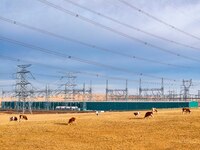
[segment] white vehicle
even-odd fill
[[[81,109],[76,106],[56,106],[56,108],[54,109],[59,110],[76,110],[81,111],[79,110]]]

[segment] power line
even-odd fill
[[[36,73],[32,73],[35,75],[48,77],[56,78],[60,78],[60,76],[47,74]]]
[[[181,46],[195,50],[198,50],[199,52],[200,48],[194,47],[190,45],[189,45],[179,42],[173,40],[160,36],[154,34],[143,30],[139,28],[133,26],[129,24],[122,22],[121,21],[108,16],[93,10],[81,5],[76,3],[73,1],[69,0],[65,0],[65,1],[70,3],[78,7],[86,10],[97,15],[107,19],[114,22],[124,26],[126,27],[134,30],[145,34],[158,39],[168,42]]]
[[[59,57],[61,57],[65,59],[68,59],[76,61],[83,63],[97,66],[105,68],[109,68],[110,69],[124,72],[139,76],[144,76],[153,78],[157,78],[162,79],[163,77],[141,73],[131,71],[126,69],[113,66],[97,62],[79,58],[74,56],[69,55],[59,52],[55,51],[45,48],[44,48],[30,44],[28,44],[24,42],[22,42],[8,38],[1,36],[0,35],[0,40],[1,40],[11,43],[25,47],[35,51],[39,51],[47,54],[53,55]],[[165,78],[163,79],[170,80],[174,80],[172,79]]]
[[[4,59],[12,61],[20,62],[20,59],[14,58],[7,56],[0,55],[0,59]]]
[[[46,0],[37,0],[40,2],[46,5],[56,9],[72,16],[80,19],[84,21],[94,25],[100,27],[104,29],[112,32],[122,36],[129,39],[140,43],[146,46],[148,46],[158,50],[169,54],[174,55],[178,57],[181,57],[185,59],[194,61],[199,62],[200,62],[200,60],[196,58],[194,58],[184,55],[177,53],[161,47],[155,45],[144,41],[136,38],[127,34],[124,33],[116,30],[112,28],[99,23],[85,17],[73,12],[66,9],[60,6],[54,4]]]
[[[49,68],[59,69],[62,72],[59,72],[63,74],[66,73],[62,71],[66,68],[55,66],[49,65],[41,63],[25,60],[24,60],[17,58],[7,56],[3,55],[0,55],[0,59],[8,60],[10,61],[21,62],[34,64],[42,66]],[[96,77],[98,78],[99,77],[107,79],[119,80],[123,80],[123,81],[127,80],[132,82],[136,82],[139,83],[139,80],[135,80],[126,78],[119,77],[109,76],[98,73],[94,73],[82,71],[78,71],[72,70],[70,69],[69,71],[75,72],[81,74],[83,74]],[[45,74],[34,73],[34,75],[44,76],[51,77],[60,78],[60,76]],[[154,84],[161,84],[157,82],[143,81],[143,83]],[[177,81],[178,80],[174,80],[173,82]]]
[[[200,40],[200,37],[198,37],[192,34],[180,29],[179,28],[164,21],[158,18],[143,10],[131,4],[126,1],[122,0],[119,0],[120,2],[139,12],[154,20],[167,26],[173,29],[174,30],[175,30],[183,34],[198,40]]]
[[[5,84],[7,85],[3,84],[5,85],[0,85],[0,87],[10,87],[16,85],[14,84]]]
[[[87,75],[91,76],[99,78],[99,77],[102,78],[106,79],[119,80],[125,81],[127,80],[131,82],[134,82],[139,83],[139,80],[128,79],[128,78],[117,77],[105,75],[98,73],[94,73],[82,71],[69,70],[72,72],[74,72],[78,74],[83,74],[89,76]],[[54,75],[44,74],[34,73],[34,75],[44,76],[48,77],[61,78],[64,76],[59,77],[61,76]],[[143,81],[143,83],[153,84],[157,84],[161,85],[159,84],[161,83],[157,82]],[[67,73],[63,71],[63,67],[60,73],[59,71],[59,73],[65,74]],[[169,84],[171,85],[170,82]],[[49,67],[51,67],[50,65]]]
[[[80,44],[94,49],[103,51],[122,56],[127,58],[140,60],[157,64],[164,65],[172,67],[180,68],[178,67],[185,68],[190,68],[190,67],[179,65],[168,63],[167,63],[160,61],[149,59],[137,56],[131,55],[121,52],[117,52],[117,51],[105,48],[95,45],[83,42],[84,41],[81,41],[64,36],[53,33],[42,29],[38,28],[22,23],[15,20],[13,20],[0,16],[0,20],[9,23],[20,26],[20,27],[24,27],[24,28],[39,32],[40,33],[52,36],[63,40],[72,42]]]

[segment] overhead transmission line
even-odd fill
[[[2,85],[0,83],[0,87],[9,87],[14,86],[14,84],[10,84],[4,85],[6,84]]]
[[[174,30],[175,30],[187,36],[191,37],[195,39],[200,40],[200,37],[197,36],[187,32],[175,26],[160,19],[141,9],[128,2],[123,0],[119,0],[120,2],[139,12],[140,13],[141,13],[152,19],[173,29]]]
[[[0,36],[0,40],[1,40],[18,45],[28,48],[34,51],[37,51],[52,55],[66,59],[68,59],[83,63],[88,64],[105,68],[109,68],[110,69],[124,72],[135,75],[140,76],[144,76],[153,78],[162,79],[162,78],[166,80],[172,80],[174,79],[165,78],[153,75],[146,74],[142,73],[135,72],[122,68],[105,64],[94,61],[92,61],[84,59],[69,55],[59,52],[45,48],[44,48],[23,42],[22,42],[8,38],[4,37],[5,36]]]
[[[31,61],[19,59],[20,58],[9,57],[11,56],[0,55],[0,59],[1,59],[17,62],[31,63],[32,64],[43,66],[47,68],[52,68],[60,70],[62,74],[64,74],[63,70],[66,69],[66,68],[55,66],[45,64]],[[82,71],[78,71],[72,70],[71,69],[68,71],[76,72],[80,74],[82,74],[91,76],[99,78],[99,77],[102,78],[116,80],[123,80],[123,81],[127,80],[133,82],[139,83],[139,80],[135,80],[126,78],[110,76],[105,75],[98,73],[94,73]],[[60,76],[45,74],[34,73],[34,75],[50,77],[58,78],[59,77],[60,79]],[[161,84],[157,82],[143,81],[143,83],[152,84]],[[174,86],[174,83],[169,83],[167,83],[171,85],[173,84]],[[174,82],[176,80],[172,81]]]
[[[179,42],[173,40],[157,35],[154,34],[143,30],[139,28],[129,24],[123,22],[117,19],[115,19],[106,15],[102,14],[103,13],[98,12],[86,7],[79,4],[74,1],[69,0],[65,0],[65,1],[70,3],[78,7],[86,10],[97,15],[107,19],[108,20],[112,21],[119,24],[131,29],[136,30],[134,31],[140,32],[155,38],[171,43],[181,46],[195,50],[200,51],[200,48],[199,48],[189,45]]]
[[[168,63],[167,63],[160,61],[150,59],[137,56],[128,54],[121,52],[120,52],[106,48],[101,47],[93,44],[86,43],[82,41],[78,40],[65,36],[60,35],[49,31],[38,28],[22,23],[15,20],[13,20],[0,16],[0,20],[12,24],[17,25],[24,28],[38,32],[44,34],[52,36],[66,41],[70,41],[71,42],[80,44],[91,48],[94,49],[102,51],[111,53],[117,55],[132,59],[132,60],[136,60],[135,59],[156,64],[164,65],[177,68],[190,68],[190,67],[179,65]]]
[[[58,5],[56,5],[46,0],[37,0],[40,2],[46,5],[56,9],[72,16],[77,18],[94,25],[100,27],[104,29],[112,32],[119,35],[129,39],[140,43],[144,45],[158,50],[175,56],[184,58],[185,59],[193,61],[200,62],[200,60],[196,58],[191,57],[177,53],[161,47],[150,43],[148,42],[146,42],[140,39],[138,39],[134,37],[119,31],[112,28],[104,25],[100,23],[94,21],[86,17],[80,15],[64,8]]]

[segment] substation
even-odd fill
[[[67,111],[97,111],[95,110],[104,111],[119,111],[142,110],[147,110],[153,108],[171,108],[194,107],[198,107],[198,102],[200,97],[199,94],[195,95],[189,94],[189,89],[192,84],[192,80],[183,80],[182,90],[180,94],[175,94],[172,90],[168,94],[164,94],[164,82],[162,78],[160,85],[160,88],[146,88],[142,87],[142,81],[140,78],[139,85],[139,95],[129,95],[128,90],[128,80],[125,81],[125,89],[113,89],[109,88],[109,80],[106,80],[105,90],[105,94],[101,96],[101,100],[97,100],[99,96],[93,93],[91,82],[89,88],[86,88],[84,83],[82,88],[78,89],[76,87],[75,79],[76,77],[73,72],[67,73],[67,80],[65,84],[63,84],[63,89],[61,88],[53,90],[46,86],[45,90],[37,90],[33,88],[31,83],[28,80],[27,76],[32,73],[26,69],[32,65],[18,65],[18,70],[16,74],[16,81],[15,90],[11,91],[2,91],[1,104],[1,110],[13,110],[19,112],[25,113],[25,111],[32,113],[32,111],[39,111],[37,110],[48,111],[58,110]],[[37,99],[40,98],[40,100]]]

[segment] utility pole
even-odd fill
[[[91,101],[93,97],[92,92],[92,81],[90,81],[89,96],[89,101]]]
[[[50,95],[49,87],[50,86],[46,85],[45,94],[46,108],[48,111],[50,106],[49,99],[49,93]]]
[[[125,92],[126,90],[125,94],[125,98],[127,102],[128,98],[128,80],[126,80],[126,87]]]
[[[83,83],[83,94],[82,98],[84,99],[82,99],[84,103],[85,100],[85,91],[86,93],[85,87],[85,83]]]
[[[139,84],[139,95],[140,99],[142,95],[142,84],[141,86],[142,82],[140,77]]]
[[[108,80],[106,80],[106,101],[108,101]]]
[[[161,90],[162,98],[164,98],[164,79],[162,77],[161,86]]]

